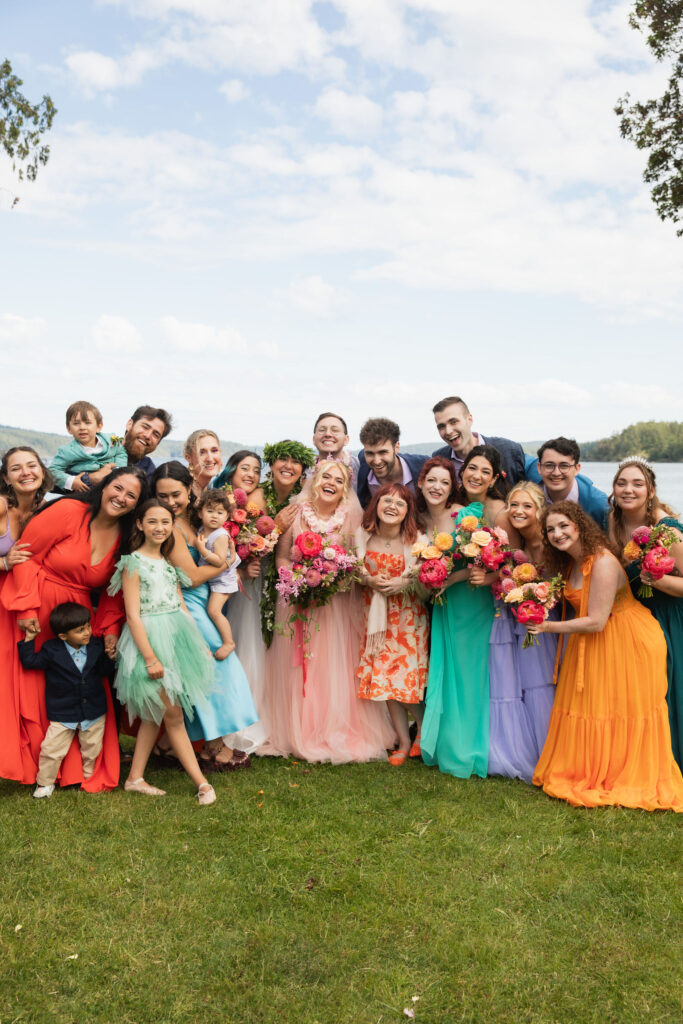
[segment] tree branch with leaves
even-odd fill
[[[48,145],[43,144],[42,137],[51,127],[57,110],[49,96],[44,95],[40,103],[34,105],[19,91],[24,82],[13,73],[10,61],[6,59],[0,66],[0,144],[12,161],[12,168],[20,180],[27,179],[33,181],[37,176],[39,166],[43,166],[48,162],[50,150]]]
[[[683,218],[683,106],[681,100],[681,89],[683,82],[683,0],[637,0],[629,17],[630,24],[636,30],[647,33],[647,44],[658,61],[673,60],[667,89],[659,99],[632,102],[628,92],[618,102],[614,109],[620,120],[621,137],[631,140],[639,150],[649,150],[649,155],[643,175],[644,181],[652,186],[651,195],[660,219],[679,223]],[[683,227],[676,231],[679,236],[683,235]]]

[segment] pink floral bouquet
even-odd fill
[[[525,625],[536,625],[546,620],[550,611],[557,603],[562,593],[564,582],[562,576],[558,575],[548,580],[539,579],[538,570],[528,559],[512,567],[511,574],[503,577],[501,583],[502,599],[509,605],[516,620]],[[532,644],[538,645],[539,641],[536,635],[527,630],[522,646],[524,650]]]
[[[279,567],[276,590],[288,603],[297,607],[289,623],[301,618],[301,612],[304,608],[325,606],[334,594],[349,589],[353,581],[360,581],[361,560],[339,543],[330,543],[328,538],[312,531],[305,531],[296,536],[291,553],[292,567]]]
[[[672,573],[676,567],[675,559],[671,555],[669,549],[679,539],[676,533],[669,527],[663,524],[659,524],[652,527],[642,526],[633,531],[631,539],[625,547],[623,553],[625,558],[630,562],[635,561],[640,563],[640,571],[648,574],[655,580],[660,580],[664,576]],[[649,583],[641,582],[638,591],[638,596],[648,598],[653,596],[652,588]]]
[[[226,485],[225,489],[231,496],[235,504],[224,527],[235,541],[237,555],[243,562],[257,558],[261,558],[273,551],[279,539],[279,533],[272,518],[263,512],[257,504],[250,502],[244,490]]]

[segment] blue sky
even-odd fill
[[[5,246],[0,324],[0,377],[18,384],[3,388],[2,422],[59,431],[69,402],[88,397],[103,409],[106,430],[119,431],[132,408],[143,401],[171,409],[178,437],[204,425],[233,440],[260,443],[285,435],[308,439],[316,413],[331,408],[346,416],[354,439],[365,417],[384,414],[399,421],[405,443],[436,439],[430,407],[448,392],[467,398],[479,429],[524,440],[565,433],[583,440],[603,436],[641,418],[680,418],[683,240],[657,218],[641,177],[644,157],[619,138],[613,104],[625,91],[642,98],[658,93],[664,78],[639,35],[628,27],[629,3],[529,0],[513,4],[451,0],[260,0],[101,0],[95,3],[4,0],[4,48],[31,99],[48,92],[60,110],[51,136],[52,158],[35,183],[18,183],[0,159],[0,214]]]

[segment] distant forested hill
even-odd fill
[[[631,455],[639,455],[656,462],[674,462],[683,461],[683,422],[643,421],[629,426],[608,438],[592,442],[581,444],[582,461],[619,461]]]
[[[14,446],[29,446],[34,448],[42,458],[50,459],[55,455],[59,447],[71,439],[67,434],[56,434],[0,425],[0,453]],[[156,464],[182,457],[183,445],[183,439],[167,439],[162,441],[152,457]],[[221,448],[224,459],[241,448],[249,446],[230,441],[221,440]]]

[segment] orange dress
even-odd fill
[[[409,704],[418,704],[423,698],[428,672],[428,621],[426,607],[414,594],[403,592],[387,597],[387,616],[386,639],[381,652],[373,655],[366,651],[367,630],[363,639],[360,664],[357,674],[360,680],[358,697],[376,701],[393,700]],[[381,572],[393,577],[400,577],[405,570],[404,556],[376,551],[367,551],[364,561],[365,569],[371,575],[377,575]],[[366,620],[373,592],[366,586],[364,593]]]
[[[604,629],[597,634],[569,634],[546,741],[532,780],[548,794],[584,807],[607,805],[683,811],[683,776],[673,757],[666,699],[667,679],[665,638],[660,626],[647,609],[634,598],[626,580],[615,596],[613,608]],[[579,615],[586,615],[593,558],[587,558],[582,567],[584,582],[580,589],[565,588],[565,596]]]

